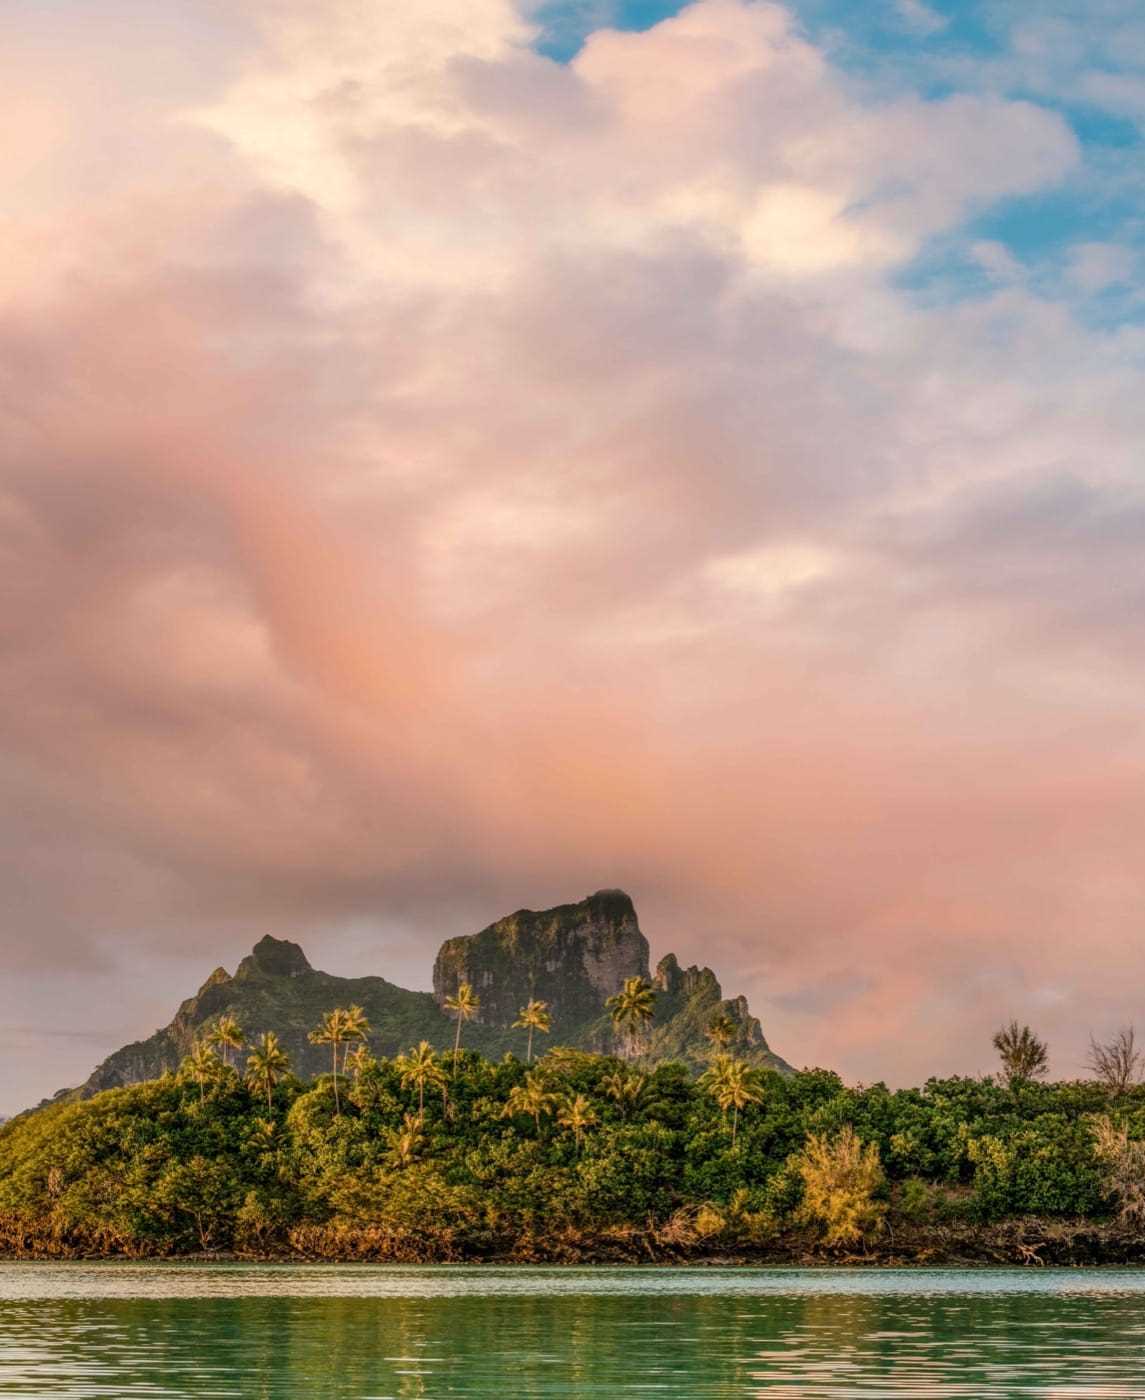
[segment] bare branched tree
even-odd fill
[[[1090,1036],[1090,1054],[1087,1064],[1096,1078],[1114,1095],[1123,1095],[1138,1081],[1142,1057],[1135,1045],[1135,1029],[1131,1026],[1121,1029],[1111,1041],[1100,1043]]]
[[[1045,1043],[1038,1038],[1028,1026],[1020,1026],[1015,1019],[996,1033],[993,1038],[993,1044],[1001,1059],[1003,1072],[1011,1088],[1021,1082],[1043,1077],[1048,1071],[1048,1049]]]

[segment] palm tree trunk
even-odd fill
[[[534,1027],[530,1024],[528,1036],[527,1062],[531,1065],[532,1057],[533,1037]]]
[[[268,1107],[268,1113],[272,1113],[272,1084],[269,1075],[266,1080],[266,1087]]]
[[[419,1113],[424,1117],[424,1079],[419,1080]]]
[[[338,1084],[338,1040],[332,1041],[333,1057],[333,1082],[336,1105],[336,1116],[340,1116],[340,1104]]]
[[[732,1146],[734,1150],[736,1143],[737,1132],[738,1126],[738,1104],[733,1105],[733,1119]]]
[[[457,1019],[457,1023],[453,1059],[453,1075],[456,1077],[458,1063],[460,1040],[462,1025],[462,1018],[459,1012]]]

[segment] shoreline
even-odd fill
[[[288,1244],[257,1250],[141,1251],[103,1250],[65,1239],[5,1241],[0,1246],[0,1263],[202,1263],[409,1266],[567,1267],[872,1269],[933,1268],[976,1270],[1017,1267],[1099,1268],[1145,1266],[1145,1235],[1112,1223],[1087,1220],[1048,1221],[1030,1216],[980,1227],[898,1225],[856,1251],[828,1250],[805,1236],[781,1238],[764,1245],[659,1246],[648,1236],[593,1241],[521,1239],[500,1249],[432,1249],[425,1240],[377,1240],[367,1228],[354,1239],[327,1240],[322,1248]]]

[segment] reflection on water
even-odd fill
[[[952,1400],[1039,1396],[1060,1400],[1145,1399],[1145,1276],[1129,1271],[861,1272],[666,1270],[333,1269],[257,1267],[0,1265],[0,1395],[48,1397],[239,1397],[243,1400],[368,1400],[412,1396],[530,1397],[644,1395],[788,1397],[793,1400],[889,1397]]]

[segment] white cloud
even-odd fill
[[[426,25],[376,21],[354,32],[352,9],[336,10],[330,32],[294,16],[269,56],[199,119],[235,144],[265,179],[315,200],[331,233],[370,271],[423,283],[469,285],[476,276],[503,283],[523,254],[571,241],[641,250],[680,231],[780,273],[819,274],[901,261],[980,202],[1041,187],[1062,177],[1076,161],[1076,143],[1060,119],[1029,104],[963,97],[930,103],[907,100],[869,107],[855,101],[779,5],[702,0],[644,33],[597,32],[568,68],[524,52],[528,32],[501,0],[486,0],[471,13],[441,0]],[[562,115],[558,127],[538,117],[551,109]]]
[[[1126,284],[1132,280],[1135,262],[1132,251],[1125,246],[1101,242],[1086,242],[1071,248],[1068,264],[1068,273],[1073,282],[1084,292],[1089,293],[1101,291],[1108,287]]]
[[[977,240],[971,245],[970,252],[975,261],[995,282],[1004,283],[1019,281],[1024,273],[1023,265],[1004,244],[991,240]]]
[[[845,563],[838,552],[797,542],[783,542],[736,554],[712,558],[704,567],[705,576],[720,587],[764,598],[780,599],[809,585],[821,582],[838,573]]]
[[[949,22],[947,18],[938,13],[920,0],[895,0],[895,6],[903,20],[913,29],[927,36],[935,35],[947,27]]]

